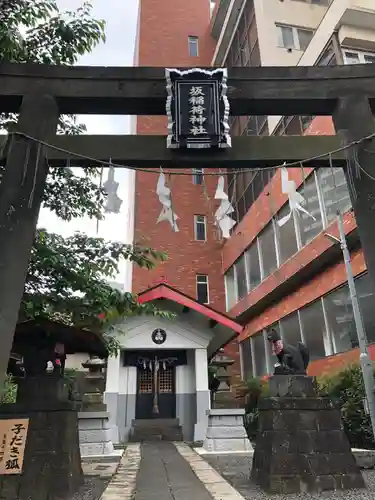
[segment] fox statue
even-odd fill
[[[269,331],[267,338],[271,344],[272,352],[278,359],[278,364],[276,365],[274,374],[293,374],[306,375],[306,371],[310,360],[309,352],[305,344],[298,342],[297,346],[295,346],[284,344],[279,334],[276,330],[273,329]]]

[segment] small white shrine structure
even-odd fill
[[[210,398],[208,383],[208,360],[212,358],[217,351],[240,333],[243,327],[227,316],[214,310],[208,306],[200,303],[166,284],[162,283],[141,293],[138,300],[142,303],[154,303],[159,309],[173,312],[177,315],[173,320],[144,315],[127,318],[117,324],[118,339],[122,346],[121,354],[108,359],[105,397],[113,443],[127,442],[135,419],[178,419],[182,430],[183,439],[187,441],[204,441],[207,433]]]

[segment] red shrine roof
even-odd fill
[[[179,304],[185,308],[196,311],[216,324],[221,325],[235,332],[236,336],[242,332],[243,326],[238,323],[227,315],[219,312],[205,304],[202,304],[175,288],[164,282],[162,282],[142,292],[138,296],[138,300],[140,304],[151,302],[162,299]]]

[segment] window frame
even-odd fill
[[[203,185],[204,181],[204,177],[203,179],[204,173],[204,168],[193,168],[192,171],[192,181],[194,185]],[[199,181],[200,179],[200,182],[196,182]]]
[[[207,240],[207,217],[204,215],[200,214],[196,214],[195,216],[194,214],[194,235],[195,241],[199,241],[206,242]],[[204,228],[204,239],[202,239],[198,238],[198,225],[202,225]],[[203,221],[199,221],[198,219],[199,217],[203,217]]]
[[[354,54],[358,56],[358,63],[355,63],[352,65],[357,64],[375,64],[375,52],[364,51],[347,47],[342,47],[341,50],[342,50],[342,54],[344,65],[349,65],[351,64],[347,62],[347,57],[346,53],[350,53]],[[374,58],[374,62],[366,61],[366,56],[368,56]]]
[[[226,306],[226,310],[227,312],[234,307],[239,302],[238,298],[237,279],[237,273],[235,265],[234,264],[229,268],[228,268],[224,275],[224,284],[225,292]],[[233,269],[233,277],[234,297],[234,301],[233,305],[229,308],[228,281],[228,272]]]
[[[199,57],[199,37],[197,36],[192,35],[188,35],[188,48],[189,56],[192,57]],[[194,45],[196,49],[196,54],[193,53],[193,49],[192,51],[191,49]]]
[[[304,52],[307,49],[301,48],[301,45],[298,31],[303,31],[311,33],[313,38],[314,34],[314,30],[309,28],[294,26],[289,25],[280,23],[275,23],[277,31],[277,35],[278,40],[277,45],[279,48],[283,48],[287,50],[296,50]],[[293,46],[285,46],[283,39],[283,28],[292,30]]]
[[[197,301],[201,304],[206,305],[210,304],[210,303],[209,280],[208,275],[202,274],[197,274],[196,277],[196,293]],[[201,302],[199,301],[198,290],[198,285],[206,285],[207,293],[207,302]]]

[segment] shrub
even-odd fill
[[[350,365],[344,370],[333,376],[323,378],[318,381],[321,394],[329,397],[339,404],[341,411],[342,420],[346,434],[352,447],[356,448],[375,449],[375,443],[373,437],[371,423],[369,415],[365,413],[364,404],[365,393],[361,369],[359,365]]]
[[[238,389],[239,398],[240,397],[244,399],[245,407],[245,426],[248,436],[251,441],[254,441],[257,433],[259,416],[258,411],[258,403],[260,398],[268,394],[268,383],[257,377],[250,377],[242,387]]]
[[[17,390],[17,385],[15,384],[11,375],[7,375],[5,379],[4,384],[2,390],[0,390],[0,404],[5,404],[14,403],[16,402]]]

